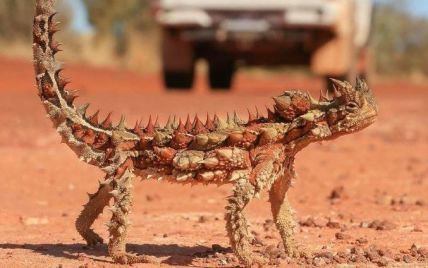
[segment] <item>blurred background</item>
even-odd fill
[[[374,78],[403,77],[420,82],[425,80],[428,73],[428,2],[419,0],[384,0],[342,1],[338,0],[278,1],[249,5],[242,0],[230,5],[229,1],[135,0],[114,1],[110,0],[59,0],[60,18],[63,30],[58,37],[65,45],[61,60],[72,63],[130,70],[140,73],[159,73],[159,77],[168,88],[192,88],[195,74],[206,74],[208,86],[223,89],[233,86],[233,79],[238,71],[263,71],[291,76],[296,74],[351,79],[357,75]],[[31,19],[34,7],[25,0],[0,0],[0,58],[31,60]]]

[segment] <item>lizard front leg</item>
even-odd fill
[[[286,254],[291,257],[297,257],[297,247],[293,237],[294,231],[296,224],[293,218],[293,213],[287,198],[287,191],[289,188],[289,178],[281,177],[276,180],[269,192],[269,200],[271,204],[271,209],[275,223],[283,241]]]
[[[293,232],[295,227],[295,223],[293,217],[292,210],[288,202],[286,194],[291,182],[295,175],[293,167],[294,161],[294,157],[286,155],[285,148],[281,145],[277,145],[273,146],[260,147],[252,152],[252,158],[254,167],[250,177],[251,184],[255,186],[258,192],[259,191],[270,188],[270,198],[271,208],[275,222],[283,241],[286,253],[292,257],[297,257],[298,251],[293,236]]]
[[[105,180],[101,182],[98,191],[94,194],[89,194],[89,201],[85,204],[83,209],[75,222],[75,226],[80,235],[84,238],[87,243],[87,245],[91,247],[103,243],[103,239],[96,233],[91,229],[92,224],[96,219],[103,211],[105,206],[107,206],[112,196],[109,192],[113,189],[111,184],[113,179],[107,176]]]
[[[109,240],[108,249],[109,255],[113,258],[114,262],[122,264],[145,263],[156,263],[156,261],[153,257],[145,256],[139,256],[127,253],[126,250],[126,240],[128,228],[130,223],[128,218],[132,205],[132,181],[135,176],[130,168],[126,168],[120,177],[113,180],[111,193],[114,199],[114,205],[111,207],[112,215],[109,225]]]
[[[282,147],[272,149],[267,147],[266,150],[260,149],[251,152],[252,158],[253,168],[247,177],[243,177],[236,181],[233,192],[233,196],[229,198],[229,205],[227,206],[226,221],[226,227],[232,248],[235,253],[243,264],[247,267],[254,265],[263,266],[266,262],[264,259],[252,257],[250,246],[250,236],[248,232],[246,219],[243,213],[244,208],[252,199],[275,180],[280,170],[280,165],[276,163],[282,159]]]
[[[229,202],[225,218],[226,220],[226,228],[232,249],[239,259],[246,267],[250,267],[253,263],[253,260],[250,247],[250,237],[248,230],[247,221],[243,213],[243,211],[246,206],[253,198],[255,194],[255,187],[249,183],[247,179],[239,179],[234,186],[233,195],[228,200]]]
[[[293,237],[296,226],[296,223],[293,216],[293,211],[289,203],[287,196],[287,192],[290,187],[291,181],[296,176],[293,167],[293,159],[291,158],[284,163],[285,171],[283,175],[276,179],[269,192],[269,200],[271,204],[271,209],[276,226],[283,241],[285,252],[288,256],[293,258],[306,256],[310,255],[304,250],[299,250],[299,249]]]

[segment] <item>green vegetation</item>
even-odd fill
[[[107,36],[115,37],[112,39],[116,41],[116,52],[120,55],[124,55],[128,48],[131,35],[140,35],[151,25],[149,13],[150,4],[148,0],[83,0],[84,3],[88,11],[90,23],[95,27],[98,39]]]
[[[30,40],[31,35],[30,34],[32,26],[32,18],[34,10],[33,1],[27,0],[28,1],[6,0],[0,0],[0,37],[11,40],[17,40],[15,39],[24,40]]]
[[[405,75],[412,74],[419,74],[428,75],[428,18],[423,18],[413,17],[405,8],[406,4],[404,0],[394,0],[379,4],[376,11],[373,28],[373,42],[375,70],[378,74],[385,75],[392,75],[401,74]]]
[[[0,41],[5,41],[12,42],[16,41],[29,42],[31,39],[31,34],[34,10],[34,4],[35,0],[0,0]],[[64,4],[60,5],[61,17],[61,25],[67,25],[70,20],[70,16],[68,14],[65,10]]]

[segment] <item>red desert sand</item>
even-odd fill
[[[428,266],[428,132],[427,115],[428,86],[386,81],[372,84],[380,110],[378,121],[365,131],[330,142],[312,145],[296,158],[297,182],[289,192],[290,200],[297,212],[296,218],[300,224],[296,234],[298,241],[314,253],[314,258],[293,260],[292,265],[306,264],[321,266],[343,263],[364,265],[423,267]],[[47,118],[37,96],[31,63],[0,58],[0,113],[0,169],[3,173],[3,184],[0,199],[0,267],[114,267],[104,245],[94,249],[88,249],[74,227],[74,221],[87,199],[86,192],[95,192],[102,174],[97,168],[82,164],[66,146],[60,143],[60,138]],[[131,220],[128,250],[136,253],[152,255],[162,262],[161,266],[232,267],[239,264],[230,249],[224,226],[223,212],[231,186],[186,186],[150,181],[135,183],[135,200]],[[223,115],[235,109],[242,115],[256,105],[262,110],[265,104],[273,104],[269,96],[279,95],[284,89],[304,89],[316,95],[322,83],[315,79],[288,79],[284,73],[266,76],[245,74],[239,75],[232,93],[210,92],[205,85],[202,77],[198,77],[196,89],[189,93],[166,93],[157,75],[140,75],[130,72],[90,68],[83,66],[68,66],[64,74],[74,82],[69,88],[80,89],[79,103],[92,102],[90,113],[99,108],[103,111],[115,111],[115,121],[122,114],[126,114],[129,122],[135,122],[140,115],[159,114],[161,121],[166,121],[169,114],[185,117],[196,113],[217,112]],[[247,212],[254,238],[253,247],[254,253],[269,259],[272,266],[287,266],[289,261],[282,252],[280,238],[272,221],[266,193],[248,207]],[[106,239],[108,235],[105,225],[111,214],[107,210],[95,224],[96,230]],[[151,267],[147,263],[133,267]]]

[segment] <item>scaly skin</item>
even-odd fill
[[[335,87],[333,99],[321,95],[319,102],[314,100],[309,94],[295,91],[288,91],[275,99],[273,111],[269,110],[266,117],[249,113],[249,118],[245,123],[235,114],[224,120],[216,116],[212,119],[208,116],[205,124],[196,116],[194,120],[169,120],[165,127],[160,127],[150,119],[145,129],[138,121],[133,129],[126,128],[124,118],[114,127],[109,116],[100,123],[98,119],[98,112],[90,117],[86,115],[87,106],[75,107],[73,103],[76,96],[65,88],[67,82],[60,76],[61,66],[54,58],[59,49],[53,38],[57,25],[54,21],[54,0],[37,0],[33,32],[34,65],[39,95],[48,115],[65,143],[72,149],[81,160],[98,167],[107,174],[100,184],[98,192],[92,195],[76,221],[76,229],[91,247],[103,241],[90,227],[112,197],[115,203],[111,206],[112,216],[109,226],[109,237],[108,252],[115,262],[126,264],[142,262],[156,262],[152,257],[130,255],[125,249],[129,213],[132,205],[132,183],[135,176],[180,183],[233,184],[233,193],[226,208],[226,227],[232,248],[244,266],[263,265],[263,260],[252,259],[247,221],[243,213],[247,204],[263,190],[269,190],[272,213],[284,243],[287,254],[294,257],[300,254],[292,237],[294,222],[286,194],[294,175],[294,155],[311,143],[332,139],[361,130],[373,123],[377,114],[377,108],[371,93],[364,81],[358,81],[355,88],[348,83],[333,80]]]

